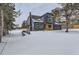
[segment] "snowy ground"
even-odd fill
[[[60,30],[46,31],[35,31],[37,32],[34,31],[30,33],[32,34],[28,35],[24,36],[24,38],[21,34],[21,31],[23,30],[17,30],[11,31],[10,35],[6,37],[2,38],[4,39],[8,39],[7,43],[2,53],[0,54],[5,55],[25,55],[23,54],[28,55],[71,55],[78,54],[79,56],[79,29],[73,29],[72,31],[71,29],[69,33],[65,33],[64,30]]]

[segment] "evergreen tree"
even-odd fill
[[[0,26],[4,26],[3,27],[3,30],[0,29],[0,31],[4,33],[5,35],[10,32],[8,31],[11,30],[14,28],[15,24],[14,25],[15,20],[15,16],[16,18],[19,14],[19,11],[15,11],[15,4],[13,3],[0,3],[0,13],[1,15],[0,16],[3,16],[3,20],[2,22],[2,17],[0,17],[0,19],[1,23],[0,21],[1,25]],[[3,12],[4,13],[1,13],[1,9]],[[2,24],[3,22],[3,25]]]
[[[27,26],[26,21],[23,21],[21,28],[27,28]]]

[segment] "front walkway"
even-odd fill
[[[67,33],[66,33],[63,31],[41,31],[31,32],[31,34],[29,35],[27,35],[23,37],[21,34],[21,30],[15,30],[11,32],[10,35],[9,39],[2,53],[2,55],[25,55],[23,54],[28,55],[48,55],[57,54],[55,55],[64,54],[73,54],[71,55],[75,54],[79,54],[79,32],[78,31],[74,31]],[[7,38],[8,37],[4,38],[7,39]]]

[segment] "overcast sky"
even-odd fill
[[[17,19],[16,17],[16,22],[14,23],[21,25],[23,21],[23,20],[27,20],[27,18],[29,14],[30,10],[32,14],[35,15],[42,15],[46,13],[47,12],[51,12],[51,10],[57,7],[60,7],[60,5],[55,3],[17,3],[16,5],[15,3],[16,10],[21,10],[22,13],[21,16],[20,15]]]

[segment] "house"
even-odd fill
[[[77,19],[71,22],[73,23],[71,24],[72,26],[72,28],[77,28],[78,30],[79,26],[79,19]]]
[[[78,30],[79,26],[79,15],[73,16],[75,15],[71,16],[69,22],[68,27],[71,28],[76,29],[77,28]],[[66,18],[62,19],[62,28],[66,28],[66,19],[64,19]]]
[[[72,24],[72,28],[76,28],[79,29],[79,15],[76,15],[74,20],[73,18]]]
[[[45,14],[41,16],[33,15],[28,16],[27,21],[28,27],[29,29],[33,31],[44,30],[60,30],[61,28],[61,24],[60,26],[59,22],[55,21],[53,18],[53,14],[51,13],[45,13]],[[30,29],[30,28],[31,28],[32,29]]]

